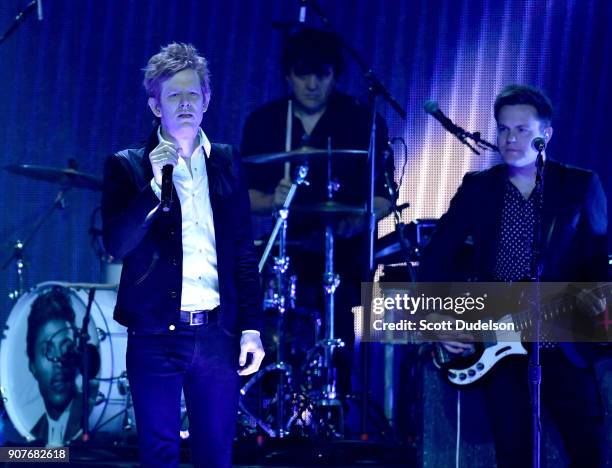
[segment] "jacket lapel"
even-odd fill
[[[542,222],[542,233],[543,251],[545,252],[549,245],[555,230],[557,213],[556,208],[561,204],[559,198],[562,193],[562,167],[555,161],[550,160],[545,164],[544,175],[544,202]]]
[[[157,129],[156,127],[151,133],[148,138],[146,144],[141,164],[143,172],[144,179],[147,183],[153,178],[153,174],[150,161],[149,159],[149,155],[155,148],[158,144]]]

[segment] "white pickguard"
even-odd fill
[[[485,348],[479,360],[471,366],[463,369],[451,368],[447,370],[447,377],[450,382],[457,385],[468,385],[473,383],[481,378],[492,369],[495,364],[507,356],[512,355],[526,355],[527,351],[521,342],[521,337],[520,332],[510,331],[498,331],[496,334],[497,344]],[[501,318],[497,323],[512,323],[512,318],[508,315]]]

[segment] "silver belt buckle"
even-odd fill
[[[191,326],[204,324],[204,317],[205,313],[202,311],[193,311],[195,312],[190,312],[189,326],[190,325]],[[196,319],[197,316],[197,321]]]

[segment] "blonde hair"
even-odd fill
[[[159,100],[162,83],[177,73],[185,69],[191,69],[195,70],[199,77],[202,91],[206,101],[208,101],[211,92],[210,85],[210,73],[207,60],[199,54],[196,48],[192,44],[178,43],[174,42],[160,48],[160,52],[151,57],[144,69],[144,79],[143,84],[146,90],[148,97],[153,97]]]

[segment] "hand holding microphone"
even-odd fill
[[[160,187],[162,192],[161,201],[161,206],[163,211],[169,211],[172,203],[172,175],[173,169],[178,163],[180,148],[169,142],[162,142],[150,153],[149,157],[154,177],[156,184]]]

